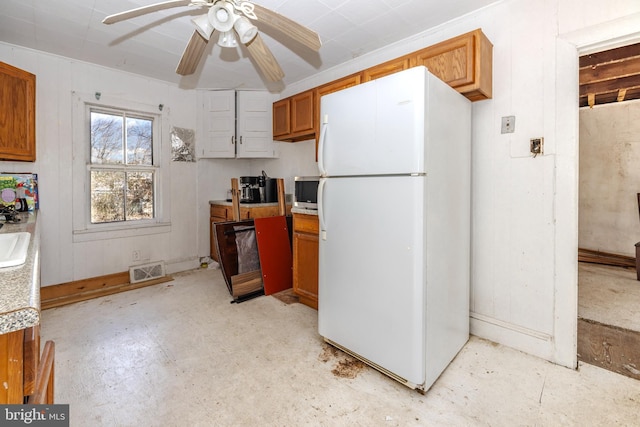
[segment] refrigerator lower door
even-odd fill
[[[425,376],[425,254],[426,250],[425,233],[425,176],[380,176],[369,177],[327,178],[322,181],[320,195],[319,298],[319,331],[320,335],[398,377],[408,383],[423,384]]]

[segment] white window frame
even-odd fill
[[[80,94],[73,92],[73,182],[72,186],[73,198],[73,241],[79,242],[163,233],[169,232],[171,228],[169,196],[170,186],[168,181],[170,152],[164,152],[170,149],[170,145],[165,141],[169,136],[168,108],[159,109],[158,106],[152,106],[128,100],[101,96],[99,101],[95,95]],[[155,176],[154,191],[154,218],[141,220],[100,223],[91,223],[91,190],[90,181],[93,168],[91,162],[90,127],[90,114],[92,108],[102,111],[126,112],[133,115],[137,114],[153,118],[153,168]]]

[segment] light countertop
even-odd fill
[[[29,212],[17,214],[21,221],[17,223],[7,223],[0,229],[0,233],[29,232],[31,236],[27,256],[25,263],[19,266],[0,268],[0,335],[34,326],[40,323],[40,296],[39,251],[39,231],[37,227],[37,213]]]
[[[274,202],[270,203],[240,203],[240,206],[249,208],[256,207],[263,207],[278,206],[278,202]],[[232,206],[232,202],[225,200],[211,200],[209,201],[210,205]],[[289,205],[289,203],[286,204]]]
[[[292,214],[293,213],[311,215],[318,215],[318,211],[317,209],[299,208],[295,208],[295,207],[291,209]]]
[[[318,215],[318,211],[314,209],[300,208],[291,207],[291,213],[295,213],[311,215]],[[273,203],[240,203],[240,207],[249,207],[247,208],[256,207],[263,207],[276,206],[279,204],[275,202]],[[224,200],[209,200],[210,205],[232,206],[232,202]],[[286,206],[292,206],[288,201]]]

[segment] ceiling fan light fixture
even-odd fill
[[[258,30],[256,26],[252,24],[246,17],[238,17],[234,24],[234,28],[243,44],[246,44],[250,42],[257,36]]]
[[[165,0],[160,2],[114,14],[104,18],[103,23],[112,24],[162,10],[180,7],[193,6],[203,9],[209,8],[203,15],[192,20],[195,28],[181,57],[175,72],[184,76],[194,73],[205,52],[208,43],[212,38],[214,30],[219,32],[217,43],[223,47],[237,47],[239,37],[259,70],[268,81],[275,82],[282,80],[284,73],[270,50],[264,42],[258,30],[248,19],[260,21],[292,38],[308,48],[318,52],[322,43],[317,33],[269,9],[254,3],[253,0]]]
[[[236,38],[233,30],[228,31],[220,33],[217,44],[222,47],[234,48],[237,47],[237,40]]]
[[[202,15],[191,20],[195,26],[197,31],[205,40],[209,41],[210,37],[214,30],[214,27],[210,23],[207,15]]]
[[[232,29],[237,16],[234,11],[233,5],[224,0],[217,3],[209,9],[207,16],[210,23],[215,29],[222,33],[230,31]]]

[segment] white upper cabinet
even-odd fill
[[[268,92],[262,91],[243,91],[222,90],[218,91],[201,91],[202,109],[202,136],[199,141],[197,150],[199,158],[271,158],[276,156],[274,143],[272,135],[272,101]]]
[[[231,158],[235,157],[236,116],[235,105],[235,91],[231,90],[223,91],[210,91],[202,92],[202,137],[197,144],[198,157],[205,158]]]
[[[238,138],[236,147],[237,157],[275,157],[275,148],[272,133],[272,100],[267,92],[257,91],[237,91],[237,134]]]

